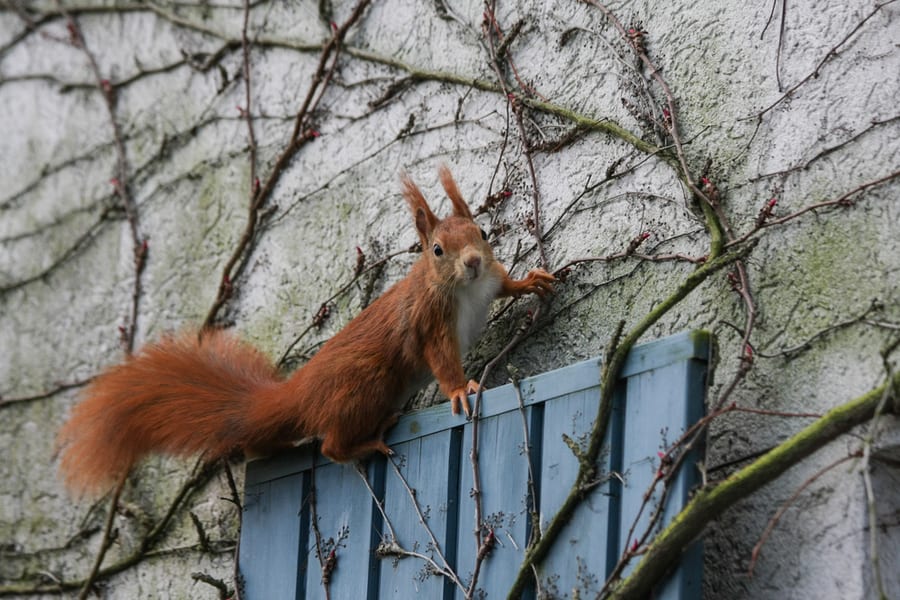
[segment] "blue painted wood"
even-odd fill
[[[471,579],[476,554],[472,459],[472,423],[451,414],[447,403],[402,417],[385,441],[396,451],[391,463],[379,456],[368,464],[367,477],[389,520],[388,525],[355,467],[331,464],[307,447],[247,465],[245,512],[241,543],[241,568],[247,583],[245,598],[284,599],[325,597],[307,493],[316,490],[316,522],[324,540],[336,540],[337,567],[330,577],[331,598],[461,598],[464,594],[453,580],[433,573],[426,556],[440,568],[448,565],[466,586]],[[659,467],[658,454],[702,415],[709,338],[703,332],[691,332],[641,345],[630,353],[614,393],[613,415],[598,470],[600,479],[577,510],[539,573],[540,590],[566,597],[577,589],[583,598],[595,595],[633,535],[628,532],[638,515],[644,493]],[[579,464],[562,435],[580,444],[596,417],[599,395],[600,360],[593,359],[522,380],[518,392],[511,384],[483,393],[479,426],[479,463],[484,521],[493,529],[497,544],[481,567],[477,587],[490,598],[505,597],[533,531],[529,511],[536,507],[544,527],[571,489]],[[700,598],[702,547],[698,544],[687,552],[680,569],[657,591],[656,597],[674,600]],[[681,509],[698,476],[689,464],[672,483],[660,527]],[[421,556],[404,558],[376,556],[375,550],[392,532],[402,547]],[[412,497],[422,510],[432,535],[422,526]],[[645,524],[653,507],[647,506],[637,525]],[[528,486],[529,466],[534,475],[533,489]],[[537,590],[531,588],[524,597],[534,598]],[[413,493],[399,479],[398,469]]]
[[[400,546],[428,557],[441,569],[445,568],[445,561],[453,562],[452,546],[448,545],[448,533],[455,528],[448,526],[448,514],[457,512],[458,481],[450,481],[449,462],[459,462],[459,432],[447,430],[438,433],[394,445],[395,457],[387,467],[384,508]],[[413,590],[424,598],[441,598],[444,593],[444,579],[434,574],[430,564],[423,560],[392,558],[381,561],[380,598],[399,598]],[[422,524],[416,510],[416,501],[437,545]],[[382,527],[382,539],[389,541],[390,528]],[[449,525],[455,525],[454,518]]]
[[[479,577],[477,589],[486,593],[488,598],[503,597],[513,581],[516,570],[528,541],[528,482],[529,466],[528,455],[524,451],[525,429],[522,414],[516,409],[479,422],[479,463],[482,510],[481,521],[486,524],[484,534],[492,530],[496,543],[481,569],[494,573],[492,577]],[[471,423],[464,428],[463,445],[464,459],[461,471],[458,551],[458,572],[467,586],[472,578],[477,550],[475,512],[475,504],[470,500],[473,489],[474,472],[469,453],[472,446],[473,427]],[[455,598],[464,598],[463,594],[457,593]],[[485,404],[491,399],[486,394]],[[525,418],[530,420],[530,411]]]
[[[241,563],[255,567],[245,575],[245,593],[244,598],[279,598],[292,599],[297,597],[298,575],[301,571],[301,539],[300,504],[303,493],[303,473],[246,486],[244,497],[243,525],[241,533]]]
[[[369,563],[372,520],[372,498],[359,474],[354,467],[334,464],[325,464],[315,469],[313,483],[316,498],[315,511],[318,528],[325,545],[325,550],[334,549],[337,559],[336,567],[331,574],[330,587],[332,598],[353,598],[361,600],[368,597],[367,591],[369,579],[367,567]],[[309,568],[304,599],[325,599],[320,560],[316,552],[316,538],[312,519],[305,546]],[[280,528],[270,531],[273,536],[280,534]],[[312,515],[308,501],[305,508]]]
[[[566,549],[552,554],[540,567],[541,588],[555,592],[552,597],[561,597],[563,593],[571,593],[573,581],[584,599],[595,597],[605,577],[608,549],[606,535],[597,535],[597,530],[604,531],[615,516],[610,510],[610,480],[602,481],[610,472],[610,455],[607,450],[600,459],[600,482],[588,495],[560,535],[560,547]],[[544,527],[562,504],[572,487],[579,466],[576,458],[564,440],[564,434],[581,448],[586,446],[586,437],[596,415],[596,387],[579,392],[571,393],[548,403],[545,412],[543,455],[540,474],[542,492],[540,498],[541,522]],[[608,448],[613,431],[611,427],[603,444]]]
[[[625,482],[622,490],[619,544],[619,553],[633,545],[648,527],[656,507],[665,501],[663,514],[651,532],[656,534],[677,514],[688,499],[688,493],[696,483],[696,470],[691,463],[677,475],[667,489],[660,484],[655,486],[649,503],[645,502],[646,491],[666,467],[662,462],[662,456],[701,415],[705,390],[692,379],[702,381],[703,377],[692,360],[673,363],[636,374],[628,378],[627,383],[622,470]],[[681,598],[681,574],[674,579],[670,579],[655,597],[670,600]],[[635,566],[633,561],[625,575]],[[642,440],[639,444],[630,440]],[[699,580],[696,587],[699,594]]]

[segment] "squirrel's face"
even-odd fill
[[[467,218],[454,215],[446,218],[440,222],[429,237],[429,247],[423,249],[439,278],[447,284],[464,284],[478,280],[486,273],[495,259],[486,234],[475,222]]]
[[[446,166],[439,170],[441,182],[453,207],[452,215],[440,220],[430,208],[423,194],[407,175],[402,177],[403,194],[411,210],[423,250],[423,257],[433,281],[444,287],[450,288],[482,282],[487,274],[496,274],[495,260],[485,232],[475,223],[473,216]]]

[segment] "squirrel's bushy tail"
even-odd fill
[[[241,444],[248,403],[252,397],[279,380],[277,372],[267,357],[253,347],[222,331],[210,330],[199,333],[195,330],[188,330],[147,345],[123,364],[112,367],[100,375],[89,385],[56,440],[61,452],[60,467],[67,486],[77,493],[95,493],[109,489],[149,452],[158,452],[183,456],[204,452],[210,460],[224,456]]]

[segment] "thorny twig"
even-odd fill
[[[885,600],[889,597],[885,592],[881,569],[881,564],[878,541],[878,530],[876,501],[870,473],[870,464],[873,446],[876,440],[881,417],[888,407],[887,403],[892,391],[888,385],[874,412],[870,425],[869,430],[863,440],[863,448],[861,469],[867,501],[867,508],[869,532],[869,558],[872,568],[872,573],[879,596],[879,600]],[[887,381],[894,381],[894,370],[889,358],[890,354],[900,345],[900,337],[896,339],[881,351]]]
[[[430,526],[429,526],[416,497],[415,491],[411,487],[397,465],[393,458],[389,456],[389,461],[392,466],[395,473],[411,500],[419,522],[425,530],[431,542],[431,547],[439,556],[443,566],[438,566],[432,558],[430,561],[434,570],[438,573],[450,579],[459,590],[466,594],[466,588],[447,560],[441,547]]]
[[[131,310],[126,324],[120,327],[121,339],[126,354],[131,354],[134,349],[139,305],[142,289],[141,276],[145,268],[149,245],[147,238],[140,235],[137,207],[131,191],[127,153],[121,127],[116,116],[116,96],[110,80],[103,77],[94,54],[89,49],[78,21],[59,3],[59,10],[66,19],[69,36],[68,43],[82,51],[88,62],[95,79],[95,84],[102,96],[112,130],[116,155],[116,165],[115,174],[111,181],[115,194],[120,200],[131,232],[135,275],[132,292]]]
[[[112,493],[108,512],[101,537],[101,543],[90,572],[86,578],[82,588],[78,596],[78,600],[85,600],[93,590],[93,586],[98,577],[104,559],[107,552],[117,537],[117,532],[114,532],[113,525],[118,509],[119,500],[122,492],[127,481],[127,474],[123,474]]]
[[[799,498],[800,494],[819,478],[847,461],[860,457],[861,453],[857,451],[841,458],[820,469],[802,483],[795,491],[782,505],[770,520],[751,553],[751,559],[748,568],[748,576],[752,577],[755,566],[762,548],[765,543],[785,512]]]
[[[85,386],[91,382],[93,378],[75,381],[67,383],[60,383],[48,390],[33,394],[22,396],[18,396],[6,398],[0,395],[0,409],[15,404],[24,403],[46,399],[68,390]]]
[[[815,203],[804,207],[794,212],[784,216],[759,222],[746,233],[727,242],[726,248],[743,243],[751,238],[764,228],[785,224],[798,218],[810,212],[815,212],[828,208],[853,206],[858,200],[853,197],[868,190],[882,185],[900,177],[899,169],[877,179],[861,184],[846,192],[836,199]]]
[[[219,312],[232,295],[234,276],[246,258],[246,253],[256,235],[256,230],[261,210],[292,159],[304,145],[319,135],[310,125],[310,115],[316,108],[332,78],[337,65],[344,39],[350,29],[361,17],[372,0],[359,0],[347,20],[339,27],[334,28],[333,34],[323,47],[312,82],[294,120],[294,127],[286,147],[274,162],[269,175],[264,182],[258,185],[255,179],[250,183],[253,187],[252,198],[248,210],[248,220],[238,244],[223,268],[216,298],[204,321],[204,327],[212,326]]]
[[[825,56],[820,60],[812,71],[791,87],[775,101],[754,115],[745,117],[741,120],[747,120],[756,119],[760,122],[764,115],[790,97],[803,85],[809,81],[819,76],[821,70],[827,62],[837,57],[842,47],[873,17],[885,6],[892,4],[895,0],[888,0],[878,4],[860,21],[835,45],[826,52]]]
[[[315,551],[322,575],[321,580],[326,600],[330,600],[330,583],[331,575],[337,563],[336,544],[326,544],[319,527],[319,520],[317,510],[317,490],[315,482],[316,467],[314,454],[313,463],[310,473],[310,488],[306,500],[310,509],[310,523],[314,532],[315,544]],[[332,546],[326,550],[326,545]]]
[[[502,70],[501,61],[509,65],[518,80],[518,76],[511,58],[506,51],[501,52],[495,48],[495,37],[500,40],[502,49],[506,41],[494,14],[495,0],[486,2],[485,19],[483,26],[483,34],[487,41],[492,66],[497,76],[499,84],[507,97],[507,103],[512,109],[522,142],[524,156],[528,167],[532,185],[532,213],[528,221],[528,229],[535,239],[542,268],[547,269],[549,265],[543,243],[543,238],[541,224],[540,193],[532,155],[532,150],[523,119],[523,106],[507,86]],[[537,93],[529,88],[523,88],[532,93]]]

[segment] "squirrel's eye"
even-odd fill
[[[481,229],[481,235],[483,240],[487,241],[488,237],[484,229]]]
[[[433,251],[435,255],[436,256],[440,256],[443,254],[443,250],[439,244],[435,243],[433,247]]]

